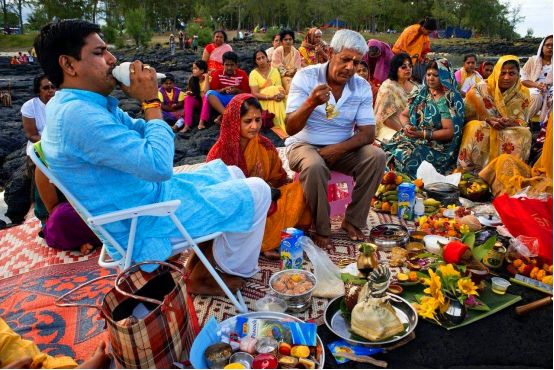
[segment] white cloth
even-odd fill
[[[325,104],[318,106],[309,117],[305,126],[302,130],[285,141],[287,147],[299,142],[308,143],[314,145],[326,145],[335,144],[347,140],[353,136],[355,126],[375,125],[375,119],[373,109],[373,99],[370,85],[366,80],[355,74],[345,85],[341,97],[337,103],[332,93],[329,101],[339,112],[338,116],[330,120],[326,118]],[[315,87],[321,84],[327,84],[326,74],[328,63],[307,66],[296,73],[293,79],[287,100],[286,114],[294,112],[306,101]]]
[[[461,89],[462,92],[466,93],[477,83],[483,80],[482,76],[477,71],[473,71],[475,72],[470,76],[465,79]]]
[[[213,252],[215,260],[220,269],[229,274],[246,278],[251,277],[259,271],[258,264],[258,260],[261,249],[261,245],[264,233],[267,214],[271,201],[271,194],[270,189],[266,182],[262,179],[257,177],[246,178],[241,170],[235,166],[229,166],[228,169],[234,179],[244,179],[252,194],[254,206],[253,224],[250,230],[244,233],[225,232],[214,240],[214,245]]]
[[[272,56],[275,49],[274,47],[269,47],[271,48],[266,49],[266,52],[269,62],[271,62]]]
[[[36,97],[29,100],[22,105],[20,110],[23,117],[34,119],[36,126],[38,134],[41,135],[46,125],[46,105],[41,101],[39,97]],[[26,147],[28,147],[33,144],[29,140]]]

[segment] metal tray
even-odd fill
[[[404,332],[380,341],[359,340],[357,336],[355,340],[351,331],[350,322],[343,317],[340,307],[343,296],[338,297],[329,302],[325,311],[325,322],[327,326],[334,334],[352,344],[356,345],[360,345],[368,347],[380,347],[387,346],[404,338],[411,334],[417,325],[418,321],[418,316],[414,308],[404,299],[391,293],[387,293],[390,299],[390,302],[395,310],[398,317],[403,324],[408,324],[407,328]]]
[[[244,317],[252,319],[273,319],[287,321],[304,322],[304,321],[296,317],[284,313],[272,312],[250,312],[242,314],[237,315],[223,321],[219,325],[219,327],[222,328],[228,327],[234,330],[236,323],[237,317]],[[318,364],[317,369],[324,369],[325,355],[325,348],[321,339],[317,334],[317,342],[318,352],[321,353],[320,358],[317,359]]]

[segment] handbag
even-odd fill
[[[112,351],[117,366],[121,368],[173,368],[175,362],[182,362],[187,359],[194,339],[197,334],[190,323],[185,280],[182,272],[175,266],[165,262],[145,261],[132,266],[117,275],[113,274],[94,279],[60,296],[55,303],[60,306],[86,306],[98,309],[101,317],[105,319]],[[70,294],[95,281],[116,276],[114,286],[103,298],[101,305],[96,305],[73,303],[60,303]],[[150,273],[142,271],[139,267],[147,264],[157,264],[161,267]]]
[[[521,235],[536,238],[539,243],[539,256],[547,261],[552,262],[553,243],[552,242],[553,234],[552,215],[553,209],[552,196],[545,200],[525,198],[515,198],[504,194],[494,199],[493,204],[499,215],[503,223],[513,237],[517,237]]]
[[[262,128],[270,129],[270,128],[274,127],[274,122],[273,120],[275,116],[276,115],[268,110],[262,110],[261,119],[262,117]]]

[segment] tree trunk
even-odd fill
[[[22,13],[22,4],[23,0],[18,0],[18,12],[19,20],[20,30],[20,34],[23,34],[24,32],[23,24]]]
[[[95,0],[93,3],[92,19],[92,23],[96,23],[96,18],[97,10],[98,0]]]

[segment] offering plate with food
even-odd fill
[[[295,317],[283,313],[271,312],[252,312],[232,317],[219,323],[213,318],[208,321],[196,338],[191,349],[191,362],[195,368],[251,369],[304,368],[310,369],[324,367],[325,353],[323,344],[317,333],[317,326],[313,323],[306,323]]]
[[[395,294],[387,293],[391,280],[391,271],[384,265],[380,265],[369,274],[367,283],[363,286],[350,286],[346,291],[346,295],[330,301],[325,312],[325,323],[333,333],[352,344],[373,347],[380,347],[392,344],[404,338],[414,330],[418,320],[416,312],[408,302]]]

